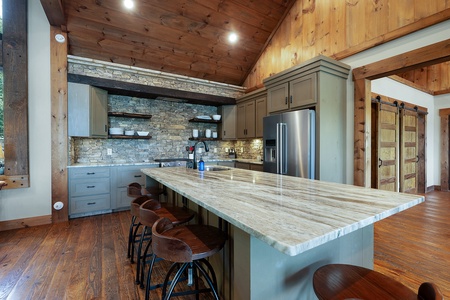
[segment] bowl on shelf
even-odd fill
[[[221,119],[221,115],[212,115],[213,120],[216,120],[217,121]]]
[[[125,133],[126,136],[130,136],[134,135],[134,132],[136,131],[132,130],[126,130]]]
[[[124,129],[122,128],[110,128],[109,131],[110,134],[113,135],[123,135],[124,133]]]
[[[140,136],[148,136],[149,132],[147,131],[137,131],[137,134]]]

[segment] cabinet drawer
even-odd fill
[[[70,180],[70,197],[78,196],[93,195],[99,194],[110,193],[110,182],[109,178],[98,178],[94,180],[84,179]]]
[[[92,196],[76,197],[70,197],[70,214],[73,214],[90,212],[110,209],[110,194],[105,194],[101,195]]]
[[[142,184],[140,185],[145,185],[145,180],[146,176],[139,170],[145,167],[140,167],[138,168],[119,168],[118,171],[118,187],[125,187],[129,185],[130,183],[135,182]]]
[[[76,179],[81,178],[85,179],[90,178],[109,177],[110,175],[110,168],[108,167],[91,167],[87,168],[74,168],[70,169],[69,174],[69,178],[72,179]]]

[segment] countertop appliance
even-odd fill
[[[306,110],[295,111],[264,117],[263,122],[263,156],[263,170],[267,172],[313,179],[315,178],[315,110],[304,109]]]
[[[186,165],[189,160],[184,158],[168,158],[166,159],[157,159],[153,160],[160,163],[160,167],[186,167]]]

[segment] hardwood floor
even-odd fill
[[[130,221],[129,211],[105,215],[76,219],[64,223],[0,232],[0,299],[144,299],[144,291],[134,284],[135,272],[135,264],[131,264],[126,257],[128,226]],[[450,300],[450,193],[440,192],[433,192],[426,195],[426,202],[375,224],[375,269],[395,278],[416,291],[422,281],[432,281],[438,285],[446,298]],[[164,266],[160,265],[155,272],[155,280],[161,281]],[[151,299],[160,298],[160,288],[152,292]],[[208,296],[201,299],[212,299]]]
[[[450,193],[435,191],[425,195],[425,202],[381,221],[375,224],[374,269],[394,278],[416,292],[421,282],[431,281],[438,285],[445,299],[450,299]]]

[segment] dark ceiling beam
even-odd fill
[[[68,79],[69,82],[81,83],[91,85],[106,90],[111,94],[128,96],[151,99],[162,99],[171,100],[195,104],[208,105],[212,106],[231,105],[236,104],[235,98],[206,94],[188,91],[176,90],[167,88],[151,86],[102,78],[73,74],[68,73]]]
[[[65,31],[66,22],[62,0],[42,0],[40,1],[46,15],[50,25],[60,27]]]

